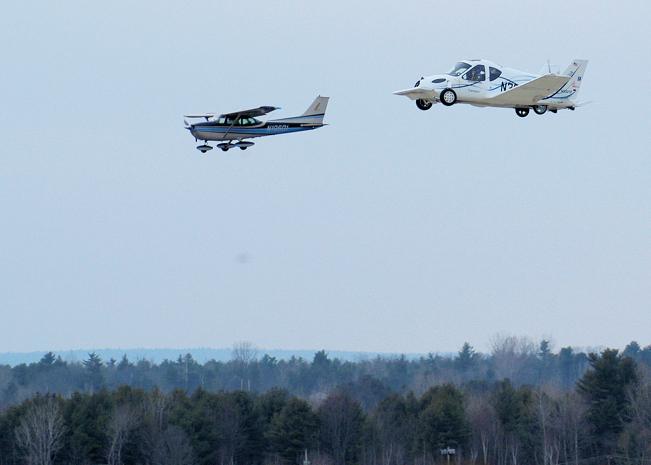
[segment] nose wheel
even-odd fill
[[[432,106],[433,105],[432,101],[423,99],[417,99],[416,102],[416,106],[421,110],[426,111],[424,110],[429,110]]]
[[[206,144],[204,144],[196,147],[200,152],[204,154],[210,150],[211,150],[214,148]]]

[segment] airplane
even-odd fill
[[[575,102],[588,61],[575,59],[562,74],[552,73],[550,65],[547,74],[538,75],[500,66],[490,61],[481,59],[459,61],[448,73],[423,77],[411,88],[397,91],[393,94],[405,96],[414,101],[420,110],[429,110],[435,103],[439,102],[448,107],[459,102],[481,107],[497,107],[514,108],[517,115],[526,118],[531,108],[538,115],[545,114],[548,110],[554,113],[561,109],[573,110],[582,104]]]
[[[232,148],[237,147],[243,150],[254,145],[254,143],[245,139],[311,130],[325,126],[323,122],[329,98],[318,96],[302,115],[263,122],[256,119],[280,108],[269,106],[262,106],[257,108],[222,114],[217,117],[212,113],[184,115],[188,119],[203,118],[207,121],[192,124],[184,119],[185,126],[196,140],[201,140],[205,143],[196,147],[200,152],[205,153],[213,148],[207,141],[222,141],[216,146],[225,152]]]

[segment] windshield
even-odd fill
[[[458,62],[454,67],[448,74],[452,76],[459,76],[462,74],[471,67],[469,64],[462,62]]]

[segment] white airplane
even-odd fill
[[[329,98],[318,96],[302,115],[264,122],[260,121],[256,117],[265,115],[280,108],[269,106],[263,106],[253,109],[224,114],[217,116],[213,113],[185,115],[185,118],[203,118],[207,121],[192,124],[184,119],[185,126],[196,140],[203,140],[204,144],[197,146],[197,149],[204,153],[214,148],[206,143],[210,141],[221,141],[217,146],[223,151],[227,151],[232,148],[237,147],[244,150],[255,144],[244,139],[298,132],[319,128],[325,125],[323,121]]]
[[[514,108],[517,115],[525,118],[532,108],[536,114],[542,115],[548,110],[555,113],[560,109],[574,110],[580,104],[575,101],[587,66],[588,61],[575,59],[562,74],[552,73],[550,68],[548,74],[537,75],[501,66],[486,60],[474,59],[459,62],[446,74],[423,77],[411,88],[394,92],[395,95],[401,95],[415,101],[418,108],[422,110],[429,110],[434,103],[440,102],[447,107],[458,103],[465,103],[477,106]]]

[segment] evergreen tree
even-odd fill
[[[272,452],[278,455],[287,464],[299,464],[303,451],[310,448],[315,439],[317,420],[309,405],[303,400],[296,398],[292,398],[286,404],[281,411],[274,415],[270,427],[268,434]]]
[[[102,387],[104,380],[102,372],[102,365],[103,367],[102,359],[94,352],[89,354],[89,358],[82,363],[85,369],[86,375],[85,374],[87,388],[92,391],[98,390]]]
[[[420,403],[419,429],[421,438],[421,442],[426,452],[436,456],[440,448],[450,447],[463,447],[466,443],[469,436],[469,427],[465,414],[463,393],[453,385],[431,387],[422,397]]]
[[[578,391],[588,403],[586,418],[592,428],[593,446],[598,453],[611,453],[615,448],[618,435],[629,420],[629,411],[630,403],[627,394],[630,388],[636,384],[638,380],[635,363],[632,359],[621,355],[615,349],[606,349],[599,355],[591,353],[589,357],[591,368],[578,383]]]
[[[457,356],[455,360],[455,365],[460,371],[465,372],[469,370],[473,365],[475,360],[476,354],[472,346],[467,342],[465,342],[462,347]]]
[[[54,353],[52,352],[47,352],[47,353],[43,355],[39,362],[40,365],[48,367],[54,365],[55,361],[56,363],[56,358]]]

